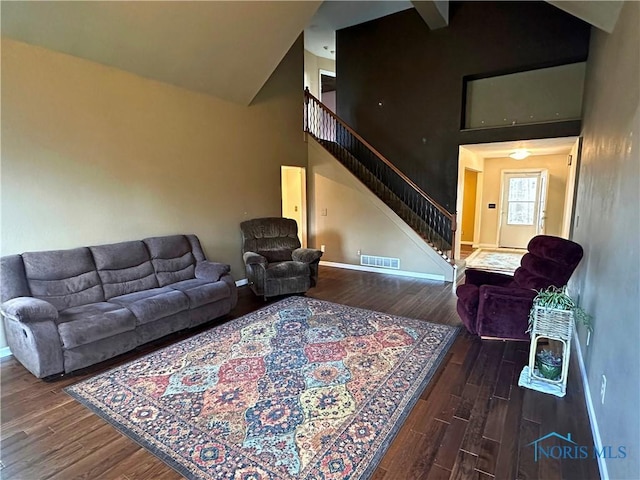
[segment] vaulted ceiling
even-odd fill
[[[299,35],[311,22],[322,1],[2,1],[2,35],[18,40],[121,69],[129,72],[245,105],[250,103]],[[442,28],[448,23],[448,2],[444,0],[417,0],[412,2],[327,2],[321,13],[334,12],[334,20],[324,19],[325,23],[335,23],[337,28],[379,17],[404,8],[416,8],[430,28]],[[549,2],[606,31],[612,31],[623,1],[590,2],[562,0]],[[349,7],[348,19],[344,12]]]
[[[224,2],[174,1],[170,2],[154,1],[7,2],[2,1],[2,34],[11,38],[97,62],[143,76],[246,105],[250,103],[292,45],[322,2],[318,1],[286,2],[252,1]]]

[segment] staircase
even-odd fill
[[[430,197],[394,165],[377,151],[309,92],[305,89],[305,131],[318,142],[391,209],[435,250],[446,261],[454,265],[454,251],[456,222],[455,215],[450,213]]]

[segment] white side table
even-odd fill
[[[529,359],[529,364],[523,368],[517,385],[561,397],[566,394],[566,387],[571,349],[571,341],[574,325],[574,316],[572,311],[554,309],[534,305],[533,320]],[[559,379],[555,380],[548,379],[539,374],[535,365],[538,342],[542,339],[558,340],[562,345],[562,371]]]

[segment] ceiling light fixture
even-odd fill
[[[527,158],[532,153],[525,149],[518,149],[508,155],[513,159],[518,160],[523,160]]]

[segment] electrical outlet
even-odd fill
[[[360,256],[361,254],[361,250],[359,250],[361,249],[357,250],[357,255]]]
[[[604,406],[605,401],[605,397],[607,381],[606,377],[603,373],[601,383],[601,389],[600,393],[601,397],[601,402]]]
[[[325,252],[325,246],[323,243],[320,247],[321,252]]]

